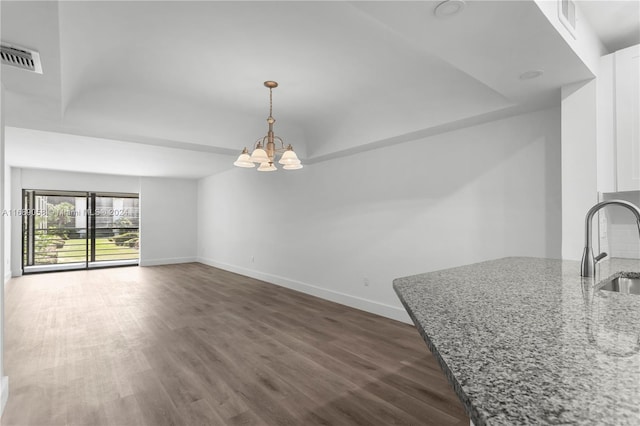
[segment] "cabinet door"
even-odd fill
[[[616,83],[615,92],[616,140],[617,172],[617,191],[623,191],[640,190],[640,44],[615,52],[615,79]]]

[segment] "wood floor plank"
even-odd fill
[[[132,379],[135,389],[135,397],[143,417],[145,424],[161,426],[172,426],[184,424],[180,419],[180,414],[178,410],[171,400],[169,394],[173,390],[164,388],[156,371],[151,370],[149,371],[136,374]]]
[[[120,426],[124,425],[133,426],[143,426],[145,423],[140,407],[134,395],[128,395],[128,396],[104,403],[104,408],[107,418],[107,426]]]
[[[165,425],[212,426],[258,425],[263,426],[302,425],[440,425],[461,426],[468,423],[468,418],[432,356],[413,327],[270,284],[197,263],[149,267],[133,267],[30,275],[10,280],[5,292],[5,369],[11,380],[11,394],[2,419],[2,426],[59,425],[161,426]]]

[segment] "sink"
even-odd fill
[[[624,275],[612,279],[607,281],[597,289],[622,293],[627,294],[631,294],[640,295],[640,277],[629,277]]]

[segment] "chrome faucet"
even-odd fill
[[[591,224],[594,214],[602,208],[608,205],[619,205],[627,208],[635,215],[639,232],[640,234],[640,209],[632,203],[622,200],[608,200],[596,204],[588,211],[585,220],[585,247],[583,253],[581,265],[581,276],[586,277],[590,277],[594,276],[596,263],[608,255],[604,252],[595,257],[593,256],[591,239],[592,231]]]

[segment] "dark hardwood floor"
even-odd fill
[[[468,425],[470,421],[417,331],[411,326],[201,264],[193,263],[167,266],[121,268],[32,275],[11,280],[6,289],[5,370],[10,379],[10,396],[1,425],[317,425]]]

